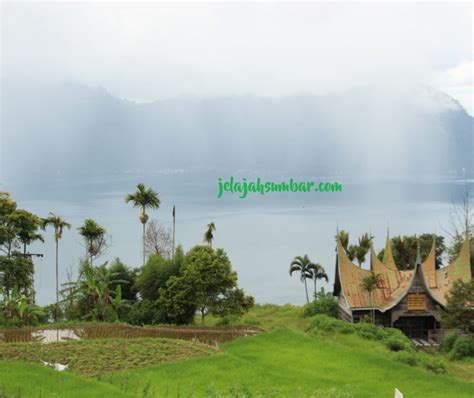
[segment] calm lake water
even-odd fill
[[[227,195],[217,200],[217,177],[229,178],[229,174],[166,174],[162,173],[146,174],[137,172],[103,177],[68,179],[58,178],[48,182],[33,182],[21,184],[7,183],[0,185],[0,189],[11,192],[19,206],[45,217],[52,210],[73,224],[73,229],[65,231],[60,244],[60,280],[65,283],[69,271],[77,275],[79,259],[86,252],[76,231],[85,218],[93,218],[106,227],[111,236],[111,246],[98,262],[110,261],[117,256],[129,266],[139,266],[141,262],[141,225],[138,220],[139,211],[123,201],[126,193],[135,191],[136,182],[143,182],[159,192],[162,204],[159,210],[150,212],[150,217],[170,227],[172,223],[172,206],[176,205],[177,222],[176,239],[186,250],[201,242],[207,224],[213,220],[216,225],[214,247],[224,247],[239,275],[239,284],[260,303],[287,303],[302,304],[304,300],[304,288],[296,275],[290,278],[288,268],[293,256],[308,254],[312,260],[323,264],[330,277],[330,284],[319,283],[330,291],[334,280],[335,248],[334,237],[337,226],[350,232],[353,241],[365,231],[374,234],[376,250],[383,248],[388,225],[391,235],[430,233],[445,234],[453,201],[460,201],[464,187],[462,181],[451,179],[402,179],[378,180],[331,177],[292,176],[300,180],[337,181],[343,184],[343,193],[313,193],[253,195],[244,200]],[[44,259],[35,259],[37,300],[41,305],[54,301],[54,245],[52,229],[45,233],[46,242],[32,245],[29,251],[44,253]],[[291,176],[269,176],[268,180],[279,181]],[[247,172],[246,176],[249,180],[257,175]]]

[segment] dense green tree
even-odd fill
[[[117,287],[121,285],[121,292],[122,298],[130,302],[136,301],[136,291],[134,287],[137,278],[137,274],[138,270],[127,267],[119,258],[115,258],[110,266],[110,270],[113,275],[115,280],[111,283],[110,288],[111,291],[116,291]]]
[[[225,252],[221,249],[214,250],[208,246],[196,246],[187,253],[179,276],[174,276],[169,279],[165,288],[161,289],[159,303],[163,308],[169,322],[178,323],[186,323],[190,321],[197,309],[201,316],[201,323],[204,324],[206,313],[231,313],[235,310],[239,313],[246,310],[251,303],[251,299],[246,297],[240,292],[236,292],[237,286],[237,274],[232,269],[231,263]]]
[[[435,238],[435,262],[437,269],[442,265],[443,257],[446,252],[446,247],[444,243],[444,237],[432,234],[420,234],[422,235],[396,236],[391,238],[392,254],[397,267],[402,270],[413,269],[417,258],[418,244],[420,249],[420,253],[423,260],[426,258],[431,250],[433,242],[433,238]],[[378,259],[383,259],[384,250],[381,250],[378,255]]]
[[[25,210],[17,208],[17,204],[7,192],[0,192],[0,249],[5,255],[0,257],[0,286],[3,290],[3,294],[6,298],[10,297],[14,289],[30,299],[33,295],[33,284],[34,268],[31,258],[27,257],[27,246],[36,240],[43,240],[42,236],[37,232],[41,224],[41,219],[35,215]],[[21,249],[23,253],[19,253]]]
[[[142,237],[143,243],[143,267],[145,264],[146,255],[145,234],[146,224],[148,220],[148,216],[146,213],[146,209],[158,209],[161,203],[157,192],[150,188],[147,189],[143,183],[137,184],[137,191],[133,193],[129,194],[124,198],[126,203],[132,202],[134,207],[141,208],[142,211],[139,217],[141,223],[143,227],[143,233]]]
[[[16,228],[11,218],[17,209],[17,205],[15,201],[11,198],[10,194],[4,192],[0,192],[0,247],[4,254],[9,257],[15,248],[15,238],[17,237],[17,233]]]
[[[107,245],[106,238],[106,229],[98,224],[95,220],[91,219],[86,219],[83,225],[78,228],[79,234],[84,238],[87,255],[88,260],[89,258],[90,265],[93,265],[93,259],[101,255],[104,251]]]
[[[241,316],[247,312],[254,306],[255,302],[254,297],[245,295],[244,289],[238,288],[234,288],[232,289],[228,289],[216,302],[212,310],[212,314],[223,317],[225,316],[232,315]]]
[[[180,324],[189,324],[194,322],[194,317],[197,310],[198,303],[193,294],[192,286],[188,283],[188,279],[178,276],[173,276],[166,282],[166,288],[160,289],[160,298],[156,301],[159,311],[161,321],[165,323]],[[156,312],[154,316],[156,318]]]
[[[146,264],[138,275],[135,285],[135,289],[139,292],[142,299],[154,301],[158,299],[160,295],[159,290],[165,287],[169,278],[173,276],[177,276],[184,261],[184,254],[181,246],[178,246],[175,257],[171,259],[166,259],[158,254],[152,254],[149,258]]]
[[[0,256],[0,286],[4,295],[9,298],[14,290],[29,297],[32,297],[34,268],[31,258],[19,255],[15,255],[10,257],[4,256]]]
[[[27,251],[27,246],[37,240],[44,242],[43,236],[37,232],[42,225],[42,221],[41,218],[25,210],[21,209],[16,209],[11,215],[10,220],[16,231],[17,236],[19,241],[23,247],[23,254],[26,255]]]
[[[446,327],[457,328],[462,330],[467,333],[474,333],[474,280],[469,281],[470,282],[455,281],[448,297],[447,301],[447,305],[443,313],[442,322]]]
[[[56,303],[59,304],[59,242],[62,237],[63,232],[65,228],[69,229],[71,228],[71,224],[67,222],[61,217],[51,212],[48,217],[42,220],[42,224],[43,228],[50,226],[54,227],[55,251],[55,265],[56,287]]]
[[[126,316],[126,322],[136,325],[142,325],[159,324],[164,323],[168,321],[168,319],[165,315],[163,307],[157,301],[147,300],[138,300],[132,304]],[[186,320],[183,322],[173,322],[176,323],[188,323],[192,321],[193,313],[191,316],[190,320]]]

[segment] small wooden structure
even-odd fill
[[[470,254],[469,240],[466,239],[458,256],[449,266],[438,269],[435,266],[435,240],[426,259],[422,262],[419,250],[414,270],[399,270],[393,258],[389,238],[387,237],[383,261],[379,260],[372,246],[370,258],[370,270],[364,269],[352,263],[339,240],[337,242],[337,251],[335,280],[333,294],[339,298],[339,310],[341,318],[351,322],[358,322],[374,310],[376,323],[400,329],[418,346],[429,346],[438,344],[442,332],[440,322],[440,308],[446,307],[448,295],[455,280],[471,281]],[[381,275],[375,288],[370,294],[362,288],[362,280],[372,273]]]

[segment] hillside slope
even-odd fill
[[[474,393],[474,384],[458,380],[452,377],[438,375],[394,361],[376,350],[371,352],[369,344],[361,339],[354,340],[354,346],[350,347],[329,338],[318,336],[311,337],[299,332],[280,329],[254,337],[241,339],[235,342],[223,345],[224,355],[187,361],[106,376],[104,379],[117,386],[126,386],[123,391],[137,395],[144,384],[157,396],[182,396],[205,397],[209,396],[274,397],[363,397],[372,398],[392,397],[396,386],[408,397],[472,397]]]

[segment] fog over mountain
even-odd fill
[[[281,170],[301,174],[324,175],[328,174],[393,176],[408,175],[461,175],[463,168],[472,174],[474,147],[473,118],[451,97],[426,86],[364,86],[321,96],[305,94],[276,98],[250,96],[231,96],[215,98],[181,98],[145,103],[136,103],[112,96],[106,89],[89,87],[74,83],[50,84],[3,82],[2,95],[2,179],[7,181],[81,175],[91,175],[139,170],[154,171],[166,168],[190,170]]]

